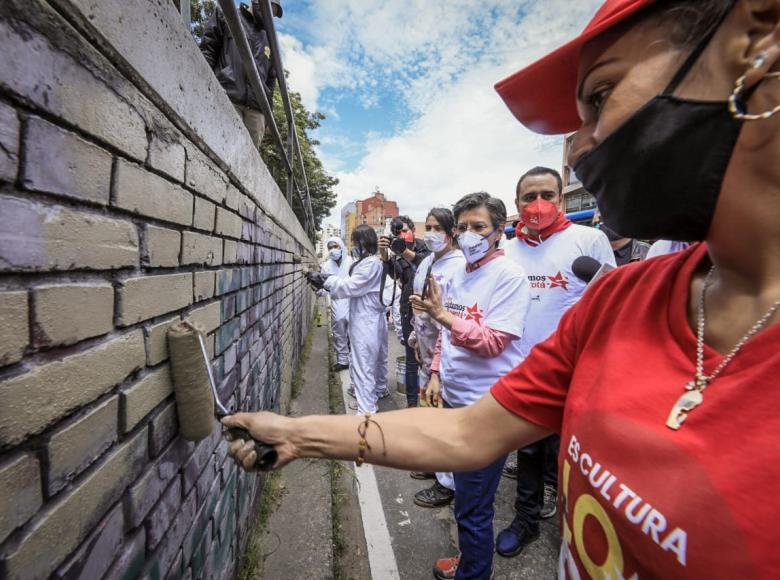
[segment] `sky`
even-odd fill
[[[301,93],[306,108],[326,114],[322,126],[310,136],[320,142],[318,153],[327,171],[339,178],[338,203],[325,223],[339,224],[343,204],[370,196],[377,187],[398,204],[401,212],[421,221],[431,207],[452,205],[465,193],[483,190],[503,198],[511,215],[514,211],[514,189],[518,176],[536,164],[561,168],[563,146],[561,137],[543,137],[526,130],[514,119],[493,88],[493,84],[552,50],[580,32],[602,2],[594,0],[284,0],[284,17],[276,22],[291,89]]]

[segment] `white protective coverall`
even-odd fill
[[[349,337],[351,345],[350,360],[350,378],[355,391],[358,406],[357,415],[377,412],[378,383],[386,383],[387,357],[387,324],[385,316],[385,309],[380,300],[380,286],[385,267],[379,257],[374,255],[364,258],[355,265],[351,275],[346,278],[331,276],[326,281],[324,287],[334,299],[348,298],[350,314]],[[379,377],[384,370],[385,376]]]
[[[337,364],[344,365],[349,364],[349,346],[348,327],[350,304],[350,300],[346,298],[338,299],[330,296],[330,319]],[[327,245],[337,243],[342,252],[340,264],[329,257],[321,266],[321,272],[329,277],[334,276],[341,278],[347,278],[349,274],[349,269],[353,262],[343,241],[338,237],[332,237],[327,240]]]
[[[461,251],[456,249],[449,252],[434,262],[434,254],[429,255],[422,261],[417,269],[413,283],[414,294],[421,296],[429,267],[431,267],[431,274],[443,291],[455,272],[466,268],[466,261]],[[420,377],[420,385],[426,385],[430,377],[430,366],[433,360],[436,344],[441,328],[439,324],[435,321],[425,311],[414,311],[412,323],[418,351],[420,355],[420,373],[425,375]],[[444,472],[436,472],[436,478],[442,486],[454,491],[455,485],[452,473]]]

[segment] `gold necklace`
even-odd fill
[[[705,319],[705,302],[706,292],[712,280],[715,270],[714,265],[708,273],[701,290],[698,308],[697,343],[696,373],[694,379],[685,386],[685,392],[673,406],[666,422],[666,426],[675,431],[681,427],[690,412],[703,403],[703,392],[713,380],[717,378],[724,369],[728,365],[747,342],[764,327],[780,307],[780,300],[774,303],[767,313],[757,321],[709,376],[704,374],[704,341]]]

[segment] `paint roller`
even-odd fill
[[[176,401],[180,433],[185,440],[199,441],[209,436],[213,429],[213,417],[218,419],[231,414],[220,401],[204,341],[203,334],[197,327],[186,321],[171,326],[168,331],[168,342],[173,383]],[[263,471],[270,470],[277,461],[278,455],[274,447],[256,440],[244,428],[230,428],[225,431],[234,440],[255,441],[256,467]]]

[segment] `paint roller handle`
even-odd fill
[[[252,438],[249,432],[245,429],[239,427],[227,428],[226,433],[230,436],[230,440],[235,440],[240,439],[246,441],[254,441],[255,445],[255,451],[257,456],[256,463],[257,469],[261,471],[269,471],[278,462],[278,454],[274,447]]]

